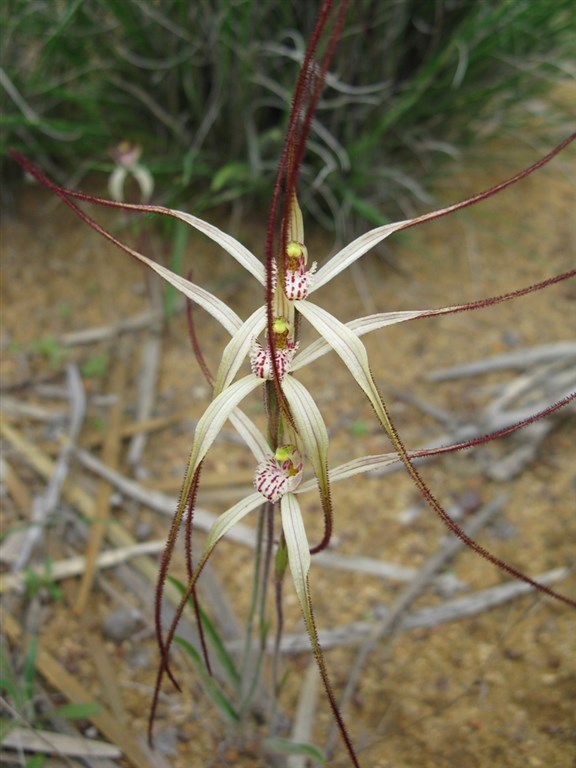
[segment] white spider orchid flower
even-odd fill
[[[308,270],[301,214],[295,196],[290,211],[284,261],[273,268],[274,345],[279,383],[290,410],[292,434],[289,441],[312,465],[325,510],[329,516],[329,481],[368,471],[394,461],[402,461],[428,502],[449,527],[454,526],[420,478],[394,429],[371,373],[366,349],[359,337],[389,325],[425,316],[446,314],[489,305],[520,296],[576,274],[576,270],[514,292],[473,303],[434,309],[379,313],[344,323],[309,299],[314,293],[393,233],[448,214],[484,199],[515,183],[545,164],[576,138],[575,133],[527,169],[482,193],[456,204],[413,218],[375,228],[357,238],[343,248],[317,270],[314,263]],[[263,385],[273,374],[270,344],[257,342],[267,326],[267,306],[260,306],[244,323],[230,307],[216,296],[119,241],[75,205],[74,199],[130,210],[167,215],[186,223],[216,242],[253,276],[262,287],[266,286],[265,266],[236,239],[209,223],[191,214],[159,206],[116,203],[60,188],[33,168],[29,168],[43,184],[51,188],[94,229],[155,272],[215,318],[231,336],[222,356],[216,377],[212,400],[198,422],[167,549],[169,558],[200,465],[226,421],[230,419],[253,453],[258,465],[277,459],[264,436],[238,408],[243,399]],[[370,402],[381,424],[391,439],[395,453],[358,460],[332,472],[328,471],[328,435],[324,422],[312,396],[293,374],[331,350],[339,355]],[[290,567],[305,618],[311,609],[307,585],[309,547],[296,494],[310,489],[310,484],[281,483],[277,476],[278,486],[270,501],[279,502]],[[189,596],[203,566],[216,544],[229,529],[265,501],[266,495],[260,492],[268,486],[257,482],[260,488],[222,514],[214,525],[188,588]],[[293,334],[296,312],[309,322],[319,334],[319,338],[301,351]],[[252,372],[236,381],[236,376],[246,359],[250,360]],[[484,551],[482,555],[502,568],[502,563]],[[504,568],[520,578],[532,582],[514,569]]]
[[[379,313],[345,323],[311,301],[309,297],[392,233],[445,215],[489,197],[541,167],[576,138],[575,133],[527,170],[463,202],[411,219],[375,228],[351,242],[316,271],[315,264],[308,268],[301,213],[294,195],[289,206],[284,252],[267,276],[263,264],[237,240],[205,221],[187,213],[158,206],[116,203],[59,188],[24,160],[23,165],[97,231],[158,274],[220,323],[232,337],[222,353],[211,401],[198,422],[178,504],[161,563],[157,597],[156,624],[162,659],[158,674],[153,707],[154,712],[163,675],[170,672],[167,655],[187,600],[194,595],[198,578],[218,542],[235,524],[264,503],[279,504],[282,529],[279,551],[282,573],[288,565],[330,705],[355,766],[359,765],[332,692],[315,625],[308,582],[311,554],[327,545],[331,532],[330,483],[398,461],[402,462],[421,493],[445,524],[476,552],[510,574],[573,606],[575,602],[536,582],[493,555],[467,536],[440,506],[420,476],[412,461],[419,453],[407,453],[389,417],[370,370],[367,351],[359,337],[385,326],[425,316],[445,314],[486,306],[514,298],[576,275],[576,269],[520,290],[476,302],[437,309]],[[243,322],[221,299],[117,240],[74,204],[75,199],[141,212],[158,213],[181,220],[216,241],[268,291],[268,301]],[[192,512],[201,464],[227,419],[232,422],[255,457],[254,491],[220,515],[214,524],[195,568],[188,556],[188,584],[165,637],[162,630],[159,606],[176,536],[186,511]],[[328,463],[328,433],[321,414],[311,394],[293,374],[332,349],[340,357],[371,404],[394,449],[394,453],[357,459],[330,471]],[[279,398],[277,413],[279,425],[272,440],[281,444],[273,446],[237,406],[257,388],[267,388],[271,378]],[[319,546],[310,550],[297,494],[318,487],[324,511],[324,536]],[[301,351],[295,336],[299,316],[310,323],[320,338]],[[311,463],[316,480],[303,482],[304,460]],[[248,358],[252,372],[237,380],[237,373]],[[445,450],[467,447],[465,443]],[[264,344],[257,339],[264,333]]]
[[[154,188],[154,181],[150,171],[140,160],[142,153],[142,149],[140,145],[127,141],[122,141],[110,151],[116,163],[115,167],[110,175],[108,182],[109,192],[113,200],[120,201],[125,200],[125,185],[129,176],[133,177],[139,188],[142,202],[146,203],[151,199]]]

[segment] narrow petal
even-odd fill
[[[281,510],[282,528],[287,545],[289,565],[295,588],[307,626],[311,620],[312,614],[307,579],[311,561],[310,550],[299,504],[293,493],[288,493],[281,500],[280,504]]]
[[[238,433],[252,453],[258,463],[263,461],[272,456],[271,450],[263,433],[259,430],[251,419],[242,411],[236,407],[231,413],[229,417],[230,421]]]
[[[235,334],[242,326],[242,321],[234,311],[225,303],[209,292],[136,251],[122,244],[123,249],[145,264],[187,297],[204,309],[220,323],[230,335]]]
[[[265,282],[265,271],[263,263],[258,260],[249,250],[238,241],[212,224],[190,214],[178,210],[158,207],[157,212],[168,214],[187,223],[194,228],[200,231],[218,244],[226,251],[264,286]],[[148,205],[147,209],[153,209],[157,207]]]
[[[233,527],[252,511],[263,504],[263,499],[261,494],[256,492],[244,498],[232,507],[218,517],[208,534],[205,550],[200,559],[199,563],[205,562],[216,545],[219,540]]]
[[[289,405],[294,422],[305,451],[313,466],[323,498],[323,505],[329,497],[328,464],[328,447],[329,441],[327,429],[321,414],[314,400],[303,384],[289,374],[283,381],[283,390]]]
[[[233,336],[223,352],[221,360],[216,377],[213,396],[215,397],[227,387],[234,378],[240,367],[247,357],[254,340],[264,329],[266,325],[266,309],[263,305],[257,309],[242,325]]]
[[[370,230],[354,240],[337,253],[315,273],[314,281],[310,289],[310,294],[331,280],[370,250],[393,233],[408,226],[413,220],[403,220]]]
[[[366,395],[371,403],[381,423],[397,450],[395,434],[382,402],[370,370],[367,352],[363,344],[353,331],[324,309],[307,302],[295,302],[297,309],[329,344],[341,358],[362,390]]]
[[[414,319],[429,314],[441,313],[441,310],[416,310],[414,311],[400,311],[376,314],[356,319],[346,324],[358,337],[386,326]],[[333,348],[324,338],[320,338],[298,353],[291,366],[292,371],[299,370],[325,354]]]
[[[401,462],[400,458],[396,452],[390,453],[364,456],[350,461],[329,470],[329,477],[330,483],[337,482],[357,475],[384,468],[392,464]],[[314,480],[308,480],[300,485],[294,492],[298,494],[314,490],[316,485]],[[408,455],[412,456],[412,452]]]

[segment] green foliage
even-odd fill
[[[51,599],[59,601],[62,597],[62,591],[56,582],[52,577],[51,568],[52,563],[50,559],[46,559],[43,570],[39,570],[35,568],[27,568],[24,572],[24,585],[26,594],[29,599],[36,597],[42,592],[47,592]]]
[[[108,353],[104,352],[103,353],[95,354],[88,358],[81,366],[81,372],[83,376],[89,378],[98,377],[102,377],[106,375],[108,371],[110,362],[110,357]]]
[[[45,765],[46,759],[46,755],[38,753],[30,757],[25,764],[24,768],[41,768]]]
[[[349,431],[353,437],[364,437],[370,433],[370,427],[365,420],[360,419],[355,421],[350,424]]]
[[[190,229],[180,222],[170,222],[172,233],[172,248],[170,262],[170,269],[180,275],[180,273]],[[169,318],[172,314],[174,310],[174,304],[177,293],[173,285],[167,284],[164,290],[163,309],[165,318]]]
[[[67,351],[54,336],[48,336],[37,340],[32,343],[31,346],[32,351],[46,358],[52,368],[58,368],[66,357]]]
[[[176,636],[173,641],[185,651],[192,663],[204,690],[204,691],[218,710],[225,721],[230,724],[237,725],[240,723],[240,716],[229,697],[213,676],[209,673],[202,657],[190,642],[181,637]]]
[[[314,760],[318,763],[324,765],[326,761],[324,754],[316,747],[312,745],[292,742],[292,741],[278,737],[272,737],[264,741],[264,746],[269,752],[284,755],[300,755]]]
[[[37,667],[38,643],[36,636],[31,636],[24,653],[22,670],[18,673],[14,669],[11,659],[4,646],[0,644],[0,694],[5,698],[10,709],[33,728],[40,728],[51,718],[58,717],[70,720],[86,719],[98,713],[100,706],[94,702],[85,702],[69,703],[43,711],[41,715],[36,711],[35,702],[35,690]],[[0,723],[0,744],[7,733],[18,721],[14,719],[1,718]],[[37,754],[28,761],[27,765],[36,767],[44,764],[45,755]]]
[[[81,702],[77,703],[71,703],[60,706],[53,709],[50,714],[54,717],[59,717],[71,720],[82,720],[87,719],[97,714],[100,710],[100,706],[95,702]]]
[[[49,173],[62,180],[72,173],[78,178],[90,170],[111,172],[113,164],[108,150],[124,138],[144,146],[143,161],[155,176],[157,193],[169,203],[193,195],[196,213],[208,205],[236,200],[264,204],[281,148],[294,80],[316,12],[316,4],[304,2],[237,2],[122,0],[47,0],[32,7],[29,0],[6,0],[0,13],[3,35],[1,79],[4,105],[1,126],[0,153],[13,146],[34,157]],[[440,0],[431,4],[410,0],[360,0],[352,5],[314,125],[303,174],[309,193],[303,204],[328,226],[351,215],[377,224],[415,198],[426,199],[426,181],[455,150],[492,133],[520,135],[530,113],[531,99],[562,78],[564,65],[575,57],[576,24],[571,0],[481,0]],[[542,130],[560,129],[569,119],[568,106],[547,104]]]

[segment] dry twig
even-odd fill
[[[42,534],[42,530],[58,505],[62,488],[68,473],[72,447],[78,436],[80,431],[85,412],[85,396],[79,372],[75,366],[70,365],[67,369],[68,387],[70,399],[70,411],[69,442],[62,445],[58,460],[54,468],[54,472],[50,475],[46,491],[34,500],[31,523],[19,554],[14,564],[14,570],[22,569],[30,557]]]

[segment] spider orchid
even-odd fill
[[[148,168],[139,161],[142,154],[142,149],[139,145],[126,141],[122,141],[111,149],[111,154],[116,163],[108,181],[108,191],[113,200],[121,201],[125,199],[124,189],[128,177],[132,176],[139,189],[142,202],[147,202],[151,199],[154,187],[154,183],[152,175]]]
[[[212,400],[198,421],[178,503],[160,565],[155,607],[156,633],[161,656],[150,720],[151,728],[165,674],[179,687],[170,670],[168,655],[182,614],[190,598],[199,614],[196,593],[197,580],[218,543],[234,525],[259,507],[280,508],[281,534],[275,561],[278,583],[289,569],[327,697],[353,766],[359,768],[359,761],[336,703],[316,629],[308,578],[312,555],[327,547],[332,536],[333,516],[330,484],[400,461],[428,503],[445,524],[471,548],[505,572],[576,608],[576,602],[539,583],[502,561],[467,536],[446,513],[422,479],[412,460],[420,456],[457,450],[486,442],[548,415],[576,397],[576,392],[516,425],[476,440],[430,451],[407,452],[395,428],[372,375],[362,336],[395,323],[486,307],[531,293],[576,275],[576,269],[501,296],[444,308],[377,313],[345,323],[310,300],[314,293],[395,232],[442,217],[494,195],[540,168],[576,139],[575,133],[537,162],[490,189],[461,202],[424,215],[375,228],[352,241],[319,268],[308,260],[302,216],[297,199],[298,175],[323,82],[347,12],[347,2],[323,1],[306,50],[296,85],[284,146],[271,199],[264,263],[231,236],[192,214],[156,205],[137,205],[105,200],[57,186],[17,152],[11,154],[34,177],[57,194],[83,220],[104,237],[155,272],[215,318],[231,337],[222,354],[213,384]],[[224,301],[116,239],[78,206],[76,200],[132,211],[161,214],[183,221],[217,243],[264,288],[264,302],[244,322]],[[331,350],[341,358],[373,409],[392,446],[391,453],[361,458],[329,469],[327,428],[313,397],[295,374]],[[230,420],[254,456],[254,491],[228,509],[214,523],[197,563],[193,564],[191,550],[193,512],[203,461],[226,421]],[[185,520],[187,582],[180,602],[166,633],[160,620],[163,592],[178,532]],[[320,494],[325,526],[321,540],[311,548],[304,525],[298,496],[316,489]],[[268,417],[267,435],[262,434],[238,406],[257,389],[264,395]],[[298,336],[302,320],[318,333],[318,339],[302,350]],[[318,63],[315,58],[321,38],[327,29],[328,38]],[[250,372],[238,377],[247,361]],[[315,477],[303,479],[308,466]]]
[[[74,212],[110,241],[154,271],[215,318],[232,337],[222,353],[214,384],[212,399],[197,424],[180,497],[161,564],[156,607],[157,634],[162,656],[157,683],[157,693],[165,673],[173,679],[168,663],[168,653],[186,602],[194,596],[198,578],[215,547],[231,528],[265,502],[279,506],[282,532],[277,561],[288,565],[330,704],[354,766],[359,764],[334,698],[316,631],[308,579],[312,554],[328,546],[332,531],[331,483],[401,461],[422,494],[449,529],[479,554],[508,573],[574,607],[576,602],[538,583],[501,560],[472,540],[452,521],[424,483],[412,460],[419,456],[465,448],[500,436],[554,411],[576,397],[576,393],[569,393],[559,402],[514,427],[477,440],[427,452],[407,452],[391,420],[371,372],[367,353],[360,337],[391,324],[485,307],[531,293],[576,275],[576,269],[507,294],[470,303],[434,309],[378,313],[345,323],[310,300],[312,294],[393,233],[444,216],[487,198],[539,169],[576,138],[575,133],[530,167],[472,198],[424,215],[373,229],[354,240],[319,268],[308,264],[302,217],[295,193],[291,197],[285,229],[285,246],[268,273],[262,263],[238,241],[211,224],[188,213],[152,205],[136,205],[104,200],[61,188],[44,177],[31,163],[15,152],[12,156],[40,181],[57,193]],[[271,298],[244,321],[219,298],[116,239],[75,204],[74,199],[130,210],[162,214],[184,221],[220,245],[265,289],[268,282],[272,289]],[[164,585],[178,532],[185,517],[188,541],[191,535],[193,509],[202,463],[226,421],[230,420],[254,455],[254,492],[227,509],[214,524],[195,568],[187,550],[188,584],[167,634],[163,635],[160,612]],[[331,350],[337,353],[372,406],[378,420],[392,442],[393,452],[360,458],[329,470],[327,428],[312,395],[294,374]],[[286,405],[277,408],[274,427],[265,437],[239,408],[243,400],[259,388],[269,402],[277,388]],[[324,538],[311,548],[305,531],[298,496],[318,487],[324,513]],[[302,350],[296,334],[302,318],[316,330],[318,339]],[[315,478],[302,481],[307,461]],[[251,372],[237,377],[247,360]],[[268,323],[268,309],[272,314],[272,322]]]

